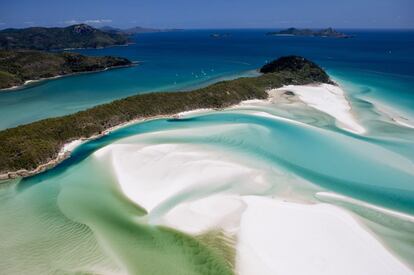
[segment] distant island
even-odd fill
[[[66,75],[75,73],[99,71],[109,68],[124,66],[128,66],[132,64],[128,59],[108,56],[100,57],[89,57],[74,53],[65,52],[59,53],[44,52],[31,50],[0,50],[0,89],[4,89],[22,85],[29,80],[36,80],[58,76]]]
[[[138,34],[143,33],[149,33],[168,32],[172,32],[181,31],[181,29],[167,29],[147,28],[138,26],[130,28],[125,29],[117,28],[109,26],[105,26],[100,28],[100,30],[105,32],[117,34],[130,35]]]
[[[245,78],[219,82],[207,87],[187,92],[168,92],[141,94],[114,101],[110,103],[97,106],[90,109],[62,117],[46,119],[25,125],[0,131],[0,179],[30,176],[54,166],[65,158],[59,153],[64,144],[78,139],[95,137],[103,135],[108,129],[133,120],[162,116],[171,117],[180,112],[203,108],[225,108],[239,103],[244,100],[268,98],[267,90],[285,85],[303,85],[318,82],[331,83],[330,79],[324,70],[312,62],[302,57],[294,56],[288,56],[268,64],[261,68],[263,74],[257,77]]]
[[[117,45],[124,45],[128,43],[128,37],[124,34],[105,32],[85,24],[78,24],[63,28],[53,27],[55,28],[33,27],[21,29],[6,29],[0,31],[0,49],[22,49],[45,50],[70,49],[77,48],[99,48]]]
[[[337,31],[332,28],[329,28],[317,30],[305,29],[289,28],[287,29],[275,32],[268,32],[267,35],[276,36],[301,36],[320,37],[343,38],[351,38],[352,36]]]

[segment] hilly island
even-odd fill
[[[53,28],[35,27],[23,29],[7,29],[0,31],[0,89],[10,88],[22,85],[27,81],[32,80],[37,80],[76,73],[101,71],[105,69],[123,66],[130,66],[132,62],[124,58],[108,56],[100,57],[88,57],[77,53],[61,52],[55,51],[60,49],[75,48],[96,48],[126,44],[129,41],[127,35],[123,34],[105,32],[97,29],[85,24],[79,24],[63,28]]]
[[[75,53],[65,52],[58,53],[29,50],[0,50],[0,89],[10,88],[22,85],[29,80],[36,80],[71,74],[75,73],[100,71],[105,69],[132,65],[132,62],[124,58],[108,56],[98,57],[90,57]]]
[[[306,29],[289,28],[284,30],[272,32],[268,32],[267,35],[274,36],[300,36],[317,37],[321,37],[340,38],[350,38],[353,36],[334,30],[333,28],[329,28],[316,30]]]
[[[7,49],[23,49],[46,50],[81,48],[99,48],[118,45],[126,45],[128,42],[128,36],[123,34],[105,32],[85,24],[78,24],[63,28],[53,27],[55,28],[38,27],[34,27],[22,29],[6,29],[0,31],[0,48]]]
[[[35,174],[57,164],[56,160],[62,147],[67,143],[79,139],[101,136],[106,130],[129,121],[160,116],[171,116],[180,112],[203,108],[219,109],[229,107],[245,100],[267,98],[269,89],[278,88],[284,85],[303,85],[313,83],[332,83],[329,77],[324,70],[314,63],[302,57],[294,56],[287,56],[268,64],[261,68],[262,75],[256,77],[244,78],[221,82],[189,92],[163,92],[137,95],[118,100],[67,116],[47,119],[5,130],[0,132],[0,173],[3,178],[11,178]]]

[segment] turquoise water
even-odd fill
[[[348,133],[340,129],[330,132],[323,132],[276,120],[244,114],[228,112],[194,117],[177,121],[164,119],[137,124],[123,128],[101,138],[86,143],[73,152],[72,157],[53,169],[42,174],[22,180],[18,186],[22,189],[64,172],[69,168],[82,162],[97,150],[116,141],[131,136],[153,132],[173,130],[183,128],[214,126],[237,124],[262,127],[270,131],[263,137],[255,132],[246,132],[236,137],[208,135],[201,137],[197,136],[193,137],[189,136],[181,140],[170,139],[176,143],[203,144],[235,147],[235,151],[242,151],[288,170],[312,182],[332,190],[354,197],[391,208],[414,214],[414,192],[412,164],[414,160],[414,142],[412,138],[414,130],[401,128],[399,134],[382,137],[366,137]],[[384,123],[383,127],[393,129],[394,125],[388,125]],[[404,162],[397,157],[404,154]],[[397,136],[400,140],[393,140]],[[162,143],[169,143],[163,139]],[[382,159],[388,157],[387,162]]]
[[[306,117],[293,112],[281,116],[308,123],[309,127],[276,118],[281,115],[277,109],[270,112],[266,109],[247,107],[239,109],[195,115],[179,120],[159,119],[132,125],[115,131],[99,139],[90,141],[78,147],[69,158],[53,169],[39,175],[6,185],[0,191],[3,203],[0,213],[3,243],[2,268],[10,274],[18,274],[35,265],[37,273],[46,273],[58,270],[70,273],[75,269],[85,272],[96,272],[101,270],[133,274],[167,274],[202,274],[225,274],[230,268],[217,253],[198,239],[161,227],[155,227],[137,219],[145,216],[146,212],[123,195],[118,186],[119,179],[112,166],[112,162],[96,155],[97,151],[111,145],[185,144],[215,152],[223,152],[265,172],[268,188],[241,192],[245,194],[278,196],[295,186],[296,177],[310,183],[303,187],[296,187],[294,193],[304,193],[313,201],[312,194],[319,190],[333,191],[374,204],[414,215],[414,193],[412,164],[414,160],[413,129],[399,127],[385,121],[379,116],[369,117],[370,109],[365,107],[365,113],[357,109],[360,118],[366,116],[364,126],[373,132],[368,136],[358,136],[336,127],[331,119],[316,111],[307,113]],[[413,246],[414,224],[379,213],[351,203],[344,206],[362,217],[394,252],[409,264],[414,262]],[[179,194],[158,207],[167,212],[179,204],[192,199],[193,194]],[[213,184],[211,188],[197,190],[197,197],[223,192]],[[286,183],[276,170],[293,176],[292,184]],[[265,117],[254,114],[260,109],[276,117]],[[40,250],[43,254],[38,257],[30,257],[30,252]],[[155,254],[157,259],[157,266],[147,263]],[[236,183],[222,182],[237,189],[239,185],[236,178]],[[382,125],[380,136],[375,131],[378,123]],[[197,256],[203,259],[198,266]],[[52,262],[52,267],[41,265]],[[19,259],[14,265],[10,259]],[[200,129],[203,134],[196,134]]]
[[[221,78],[233,77],[237,75],[248,74],[268,61],[283,55],[298,54],[310,58],[331,72],[336,73],[343,73],[345,77],[357,77],[359,82],[366,84],[364,74],[373,73],[375,79],[383,82],[406,83],[404,89],[397,89],[393,86],[376,94],[387,99],[409,107],[414,105],[414,96],[411,89],[414,85],[414,31],[348,31],[356,36],[352,39],[332,39],[297,37],[279,37],[265,36],[266,30],[196,30],[190,31],[139,35],[134,38],[135,43],[127,47],[117,47],[95,50],[79,50],[80,53],[91,55],[111,55],[122,56],[141,63],[135,67],[112,70],[100,73],[86,74],[52,80],[20,90],[0,93],[0,118],[8,118],[0,120],[0,129],[7,128],[45,118],[69,114],[99,104],[138,93],[167,90],[180,90],[202,85]],[[231,36],[213,40],[209,35],[214,32],[230,32]]]
[[[139,66],[93,74],[86,74],[49,81],[25,89],[0,94],[0,115],[3,128],[45,117],[69,113],[103,102],[138,92],[195,87],[222,78],[247,73],[272,57],[292,53],[305,55],[323,65],[345,90],[355,117],[367,130],[366,135],[358,135],[339,128],[332,117],[310,108],[279,104],[242,106],[235,109],[189,115],[182,119],[157,119],[127,126],[79,146],[69,158],[53,169],[33,177],[3,183],[0,187],[0,240],[0,269],[6,274],[126,274],[231,274],[234,270],[234,238],[215,231],[198,234],[185,234],[174,229],[149,223],[148,218],[161,218],[176,207],[196,199],[221,194],[254,195],[311,203],[321,202],[316,193],[321,191],[334,192],[378,206],[414,216],[414,129],[395,124],[386,115],[378,111],[372,101],[385,103],[407,117],[414,116],[414,86],[414,39],[411,32],[358,32],[355,39],[344,40],[274,37],[263,36],[263,30],[233,31],[231,37],[218,40],[208,38],[210,31],[194,31],[136,36],[136,45],[98,50],[81,50],[89,54],[117,54],[144,62]],[[104,150],[127,148],[127,154],[143,160],[144,167],[163,160],[151,146],[173,144],[178,152],[185,146],[190,146],[192,153],[207,152],[199,161],[213,162],[230,160],[233,165],[252,168],[249,176],[224,178],[198,187],[194,190],[183,190],[165,199],[150,213],[123,193],[121,176],[116,168],[116,159]],[[388,249],[409,266],[414,267],[414,223],[358,204],[331,199],[324,199],[351,212]],[[168,166],[154,167],[150,176],[133,178],[138,184],[162,173],[167,188],[174,175],[193,172]],[[139,170],[132,160],[130,170]]]

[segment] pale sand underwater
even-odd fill
[[[321,188],[299,178],[282,168],[228,149],[222,150],[211,145],[174,142],[187,137],[202,138],[207,133],[218,138],[230,133],[255,132],[259,135],[266,134],[266,128],[234,123],[226,125],[214,125],[156,132],[129,137],[99,150],[93,156],[112,167],[122,191],[131,201],[144,208],[149,214],[139,219],[154,225],[165,225],[193,235],[215,230],[221,230],[236,240],[236,274],[414,274],[411,270],[367,227],[357,215],[344,208],[319,201],[319,198],[340,198],[364,208],[374,209],[382,213],[414,224],[414,216],[365,203],[359,203],[348,197],[321,192]],[[286,91],[293,92],[301,101],[309,106],[334,117],[339,127],[356,134],[366,134],[366,129],[359,122],[340,87],[329,85],[314,86],[290,86],[270,91],[271,98],[267,101],[257,100],[249,101],[232,108],[232,112],[240,112],[283,121],[303,127],[315,128],[315,126],[268,113],[266,108],[272,108],[272,102],[284,97],[291,103],[295,101],[291,95],[284,95]],[[412,175],[412,162],[386,151],[396,168]],[[180,118],[210,114],[212,110],[199,110],[180,114]]]
[[[359,110],[338,85],[291,86],[269,91],[269,100],[251,100],[224,110],[197,110],[181,113],[171,120],[163,118],[129,123],[113,129],[100,138],[89,141],[74,141],[62,147],[62,155],[72,152],[75,159],[87,148],[102,140],[108,140],[89,156],[39,185],[34,185],[22,193],[22,203],[37,199],[52,207],[41,195],[47,190],[60,189],[56,193],[57,207],[73,224],[62,226],[62,221],[55,225],[53,216],[39,222],[31,221],[41,216],[31,213],[28,219],[17,210],[16,215],[31,224],[3,232],[10,237],[3,244],[10,246],[16,234],[23,234],[30,244],[45,243],[39,236],[48,231],[48,239],[61,238],[58,251],[43,253],[27,262],[27,268],[34,266],[37,273],[45,273],[49,267],[40,264],[46,260],[66,272],[93,272],[103,274],[164,274],[168,270],[169,274],[305,274],[413,274],[414,258],[413,251],[414,215],[399,209],[388,208],[379,202],[354,197],[346,187],[359,193],[386,188],[393,179],[393,192],[406,189],[414,176],[413,161],[409,154],[401,154],[396,144],[410,147],[410,128],[395,124],[388,113],[382,112],[375,116],[367,116]],[[28,245],[27,252],[8,248],[6,257],[37,250]],[[3,266],[10,273],[21,273],[25,265]],[[375,132],[378,123],[383,127],[391,127],[401,132]],[[109,140],[120,133],[127,133],[122,139]],[[6,204],[2,211],[16,210]],[[61,235],[73,240],[66,243]],[[32,234],[21,232],[30,228]],[[73,268],[74,262],[79,262],[78,268]]]

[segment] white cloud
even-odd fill
[[[72,20],[67,20],[62,23],[69,25],[80,24],[82,23],[95,25],[100,24],[110,23],[113,21],[110,19],[96,19],[80,20],[70,19]]]
[[[110,23],[113,21],[109,19],[93,19],[91,20],[85,20],[84,23],[91,24],[97,24]]]
[[[71,25],[81,23],[79,21],[75,20],[68,20],[63,22],[66,24],[67,24]]]

